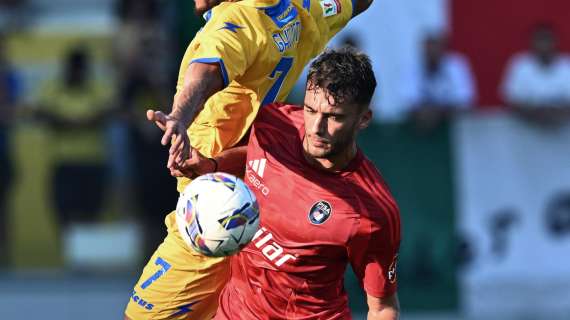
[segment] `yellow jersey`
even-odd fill
[[[330,39],[347,24],[353,13],[353,3],[349,0],[243,0],[238,2],[223,2],[205,14],[207,22],[188,47],[182,61],[178,78],[177,93],[183,88],[185,72],[190,64],[195,62],[218,63],[221,67],[225,88],[208,99],[203,110],[199,113],[188,131],[192,145],[205,155],[210,157],[238,143],[246,133],[254,119],[260,106],[277,101],[284,101],[307,63],[322,51]],[[181,192],[190,180],[181,177],[177,187]]]

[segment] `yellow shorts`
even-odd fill
[[[187,246],[177,230],[175,213],[171,212],[165,219],[165,223],[168,229],[167,237],[155,252],[145,267],[141,276],[134,288],[125,312],[126,316],[133,320],[152,319],[191,319],[196,320],[211,319],[215,313],[218,306],[218,297],[229,276],[229,258],[210,258],[195,252]]]
[[[133,320],[152,319],[190,319],[194,320],[211,319],[214,315],[218,306],[218,298],[225,284],[229,279],[229,258],[212,258],[204,256],[190,249],[181,236],[177,228],[175,212],[171,212],[165,219],[168,233],[162,244],[157,249],[145,267],[141,276],[134,288],[125,312],[126,316]],[[197,124],[193,124],[188,131],[193,147],[200,151],[204,156],[211,157],[238,142],[247,130],[225,127],[233,122],[225,121],[226,125]],[[178,190],[182,191],[191,180],[186,178],[178,178]],[[240,95],[235,96],[241,99]]]

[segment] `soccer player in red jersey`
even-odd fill
[[[399,317],[399,304],[396,292],[396,262],[400,239],[400,220],[398,207],[386,184],[372,162],[365,157],[356,145],[356,137],[359,131],[367,127],[372,117],[369,105],[376,83],[369,59],[366,55],[348,50],[326,52],[313,62],[309,70],[304,107],[279,104],[271,104],[263,107],[255,120],[247,149],[246,181],[257,197],[261,212],[260,228],[251,243],[232,259],[230,280],[222,291],[219,308],[214,319],[351,319],[348,300],[343,284],[345,268],[349,262],[367,294],[368,319],[393,320]]]

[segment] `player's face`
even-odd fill
[[[306,89],[304,104],[305,139],[303,143],[306,153],[315,158],[320,159],[332,159],[336,157],[341,157],[345,154],[350,153],[356,145],[356,136],[358,131],[367,127],[371,119],[371,111],[367,108],[360,107],[352,104],[335,104],[334,98],[327,94],[326,90],[320,88]]]

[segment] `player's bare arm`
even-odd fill
[[[184,87],[175,98],[171,113],[166,115],[159,111],[147,110],[147,116],[148,120],[155,122],[164,132],[161,142],[164,146],[171,142],[167,167],[172,168],[175,163],[179,166],[183,166],[185,160],[189,158],[191,146],[189,138],[186,131],[198,113],[202,110],[207,99],[215,93],[219,91],[223,88],[223,80],[221,70],[219,64],[197,63],[191,63],[186,72]]]
[[[353,12],[353,16],[351,17],[354,17],[361,13],[367,9],[369,8],[373,1],[374,0],[357,0],[354,4]]]
[[[367,320],[398,320],[400,311],[399,300],[397,294],[394,294],[388,297],[382,298],[374,297],[370,295],[367,295],[367,301],[369,309]]]
[[[172,175],[176,177],[187,177],[192,179],[198,176],[208,173],[220,171],[229,173],[238,176],[242,176],[244,175],[247,152],[247,146],[241,146],[228,149],[223,151],[212,158],[208,158],[199,153],[196,149],[192,149],[192,156],[190,159],[186,160],[183,167],[177,167],[170,169]]]

